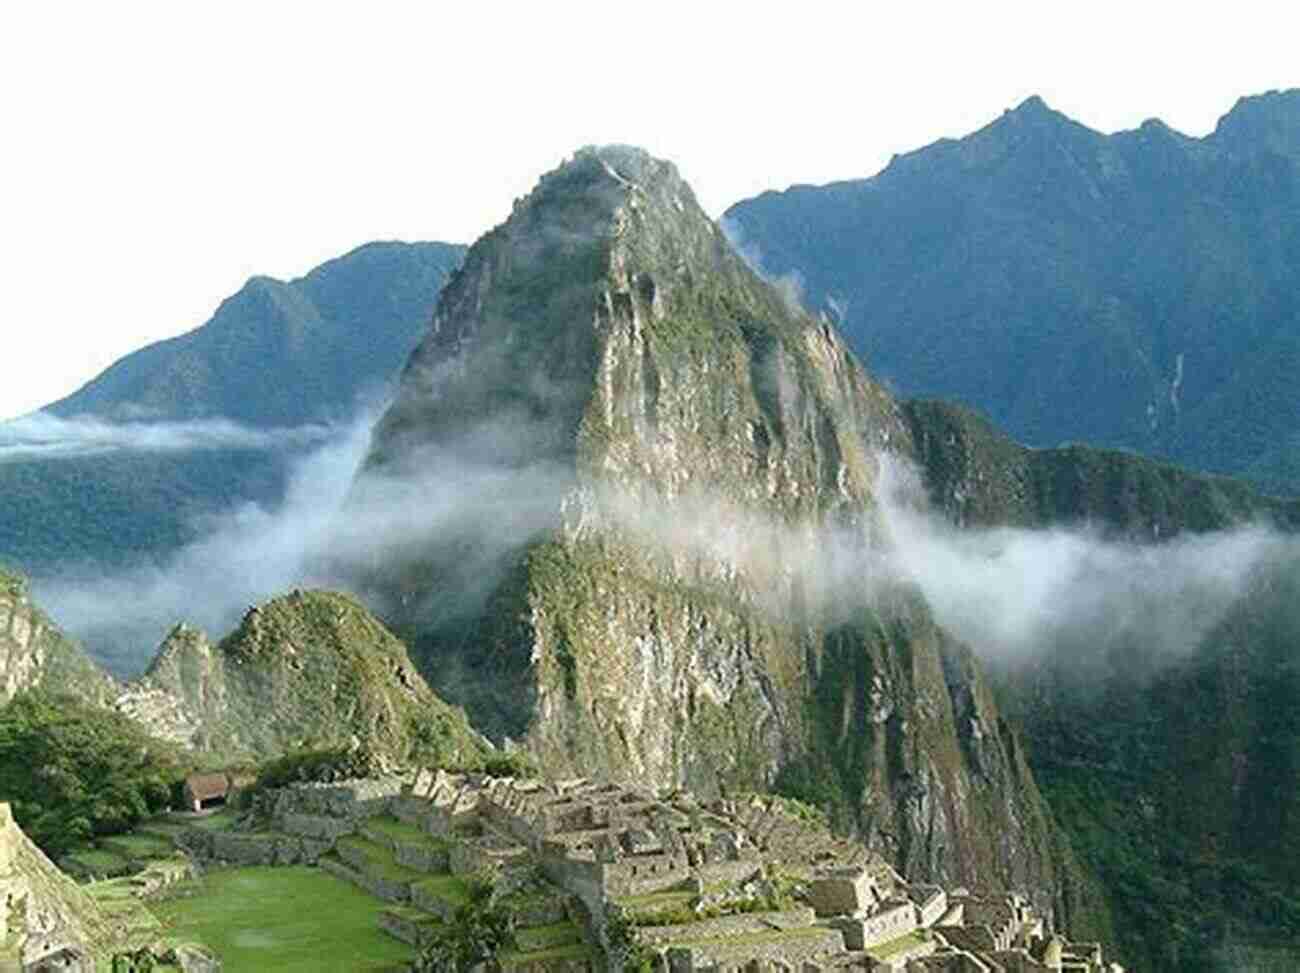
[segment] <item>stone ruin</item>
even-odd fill
[[[545,781],[426,770],[407,778],[294,785],[260,796],[254,826],[204,835],[190,850],[210,860],[247,864],[314,862],[391,903],[380,924],[390,932],[418,946],[433,925],[454,914],[448,884],[488,870],[516,884],[526,926],[570,922],[575,933],[569,949],[543,951],[536,960],[516,958],[513,966],[572,972],[603,967],[614,917],[671,973],[777,970],[804,973],[849,969],[909,973],[1027,973],[1037,971],[1111,972],[1096,944],[1075,944],[1053,935],[1023,896],[910,883],[862,844],[835,836],[802,807],[771,795],[703,802],[684,792],[661,797],[630,786],[589,780]]]

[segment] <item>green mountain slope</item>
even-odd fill
[[[839,307],[849,344],[902,393],[955,399],[983,411],[1016,440],[1043,447],[1074,441],[1140,450],[1211,472],[1248,474],[1270,490],[1297,492],[1293,438],[1300,396],[1293,378],[1300,358],[1300,89],[1242,99],[1207,138],[1190,139],[1153,120],[1134,131],[1103,136],[1053,111],[1035,97],[965,139],[941,141],[899,157],[874,178],[762,195],[731,207],[725,219],[769,274],[799,274],[814,305]]]
[[[68,694],[90,702],[104,704],[112,699],[116,691],[115,683],[85,653],[80,646],[64,635],[45,613],[30,599],[26,578],[0,568],[0,706],[7,704],[17,693],[40,688],[51,694]]]
[[[228,761],[272,759],[292,750],[359,746],[392,765],[418,759],[434,764],[471,765],[489,750],[460,714],[436,697],[409,661],[405,646],[360,604],[346,595],[322,591],[294,592],[250,609],[237,629],[214,647],[200,631],[181,625],[170,634],[145,674],[127,687],[140,697],[135,716],[160,736],[175,737],[182,730],[190,746]]]
[[[1040,656],[994,668],[1001,703],[1025,732],[1029,763],[1075,847],[1107,890],[1122,952],[1132,967],[1160,972],[1240,969],[1224,957],[1245,943],[1272,947],[1284,966],[1300,953],[1300,896],[1295,895],[1296,827],[1300,819],[1300,724],[1295,719],[1300,561],[1295,544],[1281,543],[1251,571],[1243,591],[1205,632],[1190,624],[1181,644],[1153,634],[1185,624],[1165,607],[1148,616],[1117,614],[1104,625],[1062,630]],[[957,406],[918,401],[905,407],[933,503],[953,521],[968,527],[1088,524],[1121,538],[1171,541],[1254,522],[1265,522],[1293,535],[1300,527],[1300,502],[1264,498],[1235,480],[1200,476],[1132,454],[1075,447],[1036,451],[1013,444],[982,419]]]
[[[831,326],[793,308],[743,265],[672,166],[632,148],[583,149],[517,204],[510,219],[478,241],[442,295],[429,333],[410,359],[393,406],[375,430],[371,457],[353,492],[354,513],[410,502],[403,535],[377,555],[361,586],[408,639],[418,665],[442,695],[463,705],[490,735],[521,740],[552,773],[602,774],[660,787],[684,784],[703,791],[773,786],[822,802],[915,877],[1021,886],[1063,919],[1077,918],[1079,876],[1050,822],[1013,730],[1004,722],[969,652],[938,629],[923,602],[909,588],[839,601],[821,542],[833,534],[851,549],[867,544],[874,528],[878,448],[909,451],[907,427],[894,401],[864,373]],[[459,504],[447,515],[429,484],[456,482]]]
[[[130,354],[74,394],[49,406],[48,412],[69,421],[81,417],[137,424],[139,444],[93,449],[47,458],[0,456],[0,557],[35,576],[86,565],[117,567],[144,559],[158,562],[202,533],[202,518],[252,502],[271,507],[282,498],[292,461],[328,433],[324,427],[305,432],[302,427],[351,420],[366,397],[380,395],[392,381],[427,323],[440,286],[463,253],[462,247],[444,244],[377,243],[364,246],[289,283],[255,277],[201,328]],[[207,445],[181,444],[162,448],[147,435],[156,423],[187,423],[194,439],[216,418],[259,432],[261,438],[210,432]]]

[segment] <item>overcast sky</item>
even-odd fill
[[[64,396],[117,358],[143,344],[197,327],[253,273],[290,278],[367,240],[382,239],[470,241],[507,215],[512,201],[577,147],[592,142],[631,142],[674,160],[712,213],[763,189],[873,175],[896,153],[969,132],[1032,94],[1099,131],[1130,128],[1155,115],[1188,134],[1205,135],[1239,95],[1300,84],[1295,44],[1300,18],[1286,3],[835,3],[605,2],[597,3],[121,3],[9,3],[0,15],[1,265],[0,419]]]

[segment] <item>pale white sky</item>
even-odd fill
[[[739,3],[717,2],[483,3],[61,2],[6,4],[0,15],[0,267],[0,418],[17,415],[66,394],[117,358],[143,344],[197,327],[253,273],[289,278],[368,240],[383,239],[470,241],[507,215],[512,200],[581,144],[632,142],[675,161],[711,213],[763,189],[873,175],[896,153],[973,130],[1036,92],[1058,109],[1103,132],[1132,127],[1155,115],[1188,134],[1205,135],[1239,95],[1300,85],[1299,14],[1292,3],[1044,3]]]

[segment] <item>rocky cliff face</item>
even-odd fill
[[[116,694],[113,680],[98,668],[79,646],[66,637],[31,599],[25,578],[0,570],[0,706],[8,702],[16,694],[28,689],[42,688],[55,693],[70,693],[102,704]]]
[[[14,821],[10,805],[0,802],[0,965],[8,969],[32,969],[63,968],[61,957],[74,956],[89,964],[106,959],[106,953],[120,936],[95,901],[57,868],[26,836]],[[37,965],[47,960],[52,966]]]
[[[865,597],[858,579],[836,576],[834,551],[849,559],[869,545],[878,527],[873,497],[881,450],[911,453],[909,430],[894,401],[866,375],[830,325],[788,305],[738,259],[672,166],[631,148],[584,149],[517,204],[510,220],[477,242],[443,293],[429,332],[408,363],[395,404],[376,429],[371,457],[354,493],[355,510],[404,501],[407,524],[361,581],[410,640],[423,673],[495,736],[521,739],[553,773],[602,774],[660,787],[685,783],[700,791],[772,785],[824,802],[911,875],[957,883],[1018,885],[1057,907],[1067,865],[1020,749],[968,652],[939,630],[916,592],[896,585]],[[449,480],[460,486],[451,499],[419,486]]]
[[[359,604],[347,596],[326,592],[295,592],[249,610],[240,626],[215,647],[201,631],[182,625],[171,631],[145,675],[131,685],[118,706],[161,737],[182,741],[200,751],[218,754],[227,760],[272,758],[294,748],[358,744],[396,763],[415,757],[457,764],[481,755],[486,748],[463,717],[436,697],[409,661],[404,646]]]
[[[984,420],[957,406],[925,402],[904,407],[933,502],[955,522],[972,528],[1090,524],[1094,531],[1127,541],[1174,543],[1253,523],[1273,526],[1261,557],[1209,627],[1188,626],[1159,607],[1082,631],[1062,630],[1039,656],[995,670],[1002,703],[1024,729],[1030,763],[1074,844],[1106,887],[1126,959],[1140,968],[1158,970],[1226,969],[1213,956],[1253,944],[1295,943],[1300,935],[1300,901],[1295,897],[1300,736],[1293,703],[1299,690],[1295,634],[1300,631],[1300,548],[1285,539],[1300,529],[1300,502],[1262,497],[1238,481],[1200,476],[1132,454],[1076,447],[1031,451],[1000,436]],[[1204,558],[1227,560],[1226,549],[1206,548]]]

